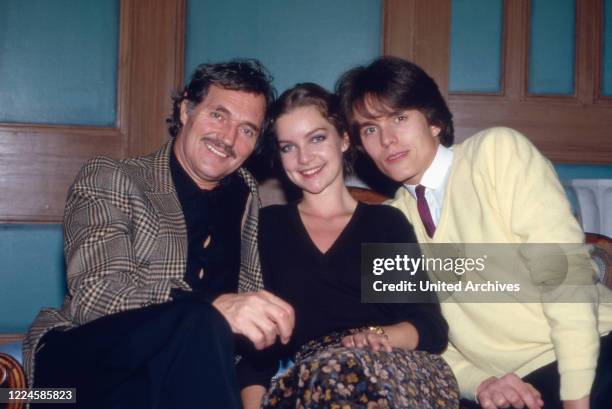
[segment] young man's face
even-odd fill
[[[181,120],[182,126],[174,145],[174,151],[181,166],[200,188],[210,190],[217,186],[220,180],[237,170],[253,151],[260,133],[265,114],[266,105],[265,96],[246,92],[229,90],[210,85],[207,95],[202,102],[190,110],[186,100],[181,105]]]
[[[397,182],[414,185],[419,184],[424,173],[432,162],[436,154],[439,143],[440,127],[429,125],[425,116],[417,110],[412,109],[395,111],[371,102],[366,99],[365,108],[368,115],[363,115],[355,110],[354,119],[358,126],[361,141],[366,152],[373,159],[380,171]]]

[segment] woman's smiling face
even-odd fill
[[[321,192],[331,185],[338,183],[344,183],[343,176],[343,154],[349,147],[348,135],[339,135],[337,129],[313,106],[302,106],[280,116],[275,123],[275,127],[282,165],[289,179],[300,188],[306,192],[316,194]]]

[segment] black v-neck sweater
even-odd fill
[[[263,209],[260,214],[259,242],[264,284],[267,289],[292,305],[296,314],[296,323],[291,342],[293,353],[306,342],[334,331],[373,325],[388,325],[403,321],[410,321],[419,330],[419,342],[418,349],[438,352],[445,347],[447,340],[447,327],[438,304],[361,304],[361,243],[415,243],[416,238],[411,225],[400,211],[389,206],[359,203],[347,225],[327,252],[323,254],[312,241],[303,224],[296,205],[272,206]]]
[[[448,327],[437,303],[418,304],[414,303],[361,304],[361,243],[416,243],[416,238],[411,225],[400,211],[390,206],[359,203],[349,222],[329,250],[323,254],[313,243],[302,222],[296,205],[272,206],[262,209],[259,224],[259,240],[260,256],[265,288],[292,305],[295,311],[295,327],[289,345],[278,352],[268,360],[280,358],[292,358],[299,347],[310,340],[336,331],[374,325],[389,325],[404,321],[412,323],[420,334],[417,349],[437,353],[442,352],[446,347],[448,339]],[[242,368],[241,385],[265,384],[269,372],[259,378],[246,368]],[[425,272],[419,272],[421,279],[425,280]]]

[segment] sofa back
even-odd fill
[[[65,265],[63,253],[62,228],[60,224],[0,224],[0,339],[2,334],[11,334],[24,333],[40,309],[45,306],[57,307],[61,305],[65,291]],[[580,165],[556,164],[555,168],[561,180],[567,185],[568,179],[612,178],[612,165]],[[576,195],[569,195],[570,200],[574,206],[578,205]],[[608,213],[612,211],[608,208],[602,210]]]

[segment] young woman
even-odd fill
[[[379,408],[450,408],[459,406],[457,384],[448,366],[437,354],[446,349],[448,328],[437,303],[371,304],[361,303],[360,282],[361,243],[416,242],[412,227],[398,210],[387,206],[376,206],[355,202],[344,184],[345,155],[349,148],[349,139],[339,113],[336,97],[316,84],[306,83],[285,91],[272,108],[275,141],[283,168],[289,180],[302,191],[304,197],[296,204],[267,207],[260,212],[259,236],[260,258],[266,288],[292,305],[295,311],[296,323],[290,344],[246,358],[241,366],[244,408],[258,408],[263,395],[263,408],[320,408],[324,407]],[[295,363],[266,395],[265,388],[278,366],[278,358],[292,358]]]

